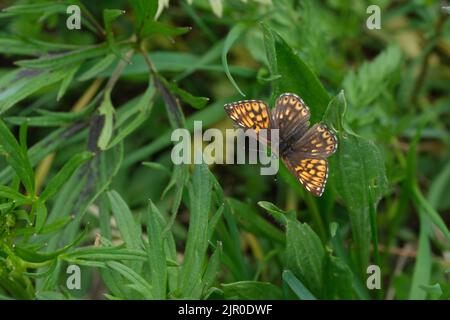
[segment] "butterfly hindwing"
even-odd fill
[[[294,94],[290,93],[285,93],[280,95],[276,101],[274,109],[272,111],[273,128],[278,128],[280,131],[280,139],[285,141],[292,138],[297,139],[301,137],[305,133],[309,126],[310,112],[308,107],[301,98]]]
[[[262,129],[269,129],[270,123],[270,118],[268,105],[264,102],[259,100],[246,100],[227,104],[223,107],[227,113],[233,121],[241,127],[245,129],[253,129],[257,133]]]
[[[305,158],[307,159],[302,159],[296,162],[294,162],[288,159],[284,159],[284,162],[288,168],[298,179],[305,189],[311,193],[315,196],[320,197],[324,190],[327,181],[328,175],[328,162],[324,159],[313,159]]]
[[[336,151],[337,147],[337,138],[333,133],[325,124],[319,123],[311,127],[302,137],[302,138],[295,143],[292,148],[296,159],[309,157],[314,158],[325,158],[331,155]]]

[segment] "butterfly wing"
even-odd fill
[[[290,170],[299,180],[304,187],[315,196],[321,196],[324,190],[328,176],[328,163],[326,158],[333,154],[337,149],[338,144],[336,136],[333,133],[326,125],[320,123],[311,127],[298,141],[293,144],[292,148],[293,152],[285,160],[286,165]]]
[[[272,119],[274,128],[279,128],[280,141],[298,140],[306,132],[309,126],[310,112],[308,107],[300,97],[292,93],[285,93],[280,95],[276,101],[274,109],[272,111]]]
[[[270,125],[270,117],[268,105],[264,102],[260,100],[246,100],[227,104],[223,107],[229,116],[236,124],[245,129],[253,129],[258,133],[262,129],[269,129]]]
[[[328,162],[324,159],[311,159],[302,159],[295,162],[291,160],[287,159],[282,159],[286,166],[291,172],[300,182],[304,187],[304,188],[315,196],[320,197],[324,191],[328,176]]]
[[[325,124],[319,123],[311,127],[298,141],[294,143],[292,147],[294,160],[298,160],[304,158],[324,158],[328,157],[334,153],[337,149],[338,144],[336,136],[333,133]]]

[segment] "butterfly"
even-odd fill
[[[328,163],[326,159],[336,151],[338,146],[337,138],[329,128],[323,123],[318,123],[309,128],[310,111],[308,107],[300,97],[292,93],[283,93],[277,99],[274,108],[270,111],[268,104],[260,100],[245,100],[223,105],[224,109],[231,119],[239,126],[245,129],[252,129],[258,134],[261,129],[279,129],[278,154],[292,174],[297,178],[307,191],[318,197],[322,195],[328,178]]]

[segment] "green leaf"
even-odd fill
[[[282,275],[283,281],[285,281],[291,289],[298,297],[299,299],[304,300],[316,300],[316,299],[312,293],[300,282],[290,270],[284,270]]]
[[[12,188],[7,186],[0,186],[0,198],[6,198],[15,201],[17,204],[21,204],[30,203],[32,200],[27,197],[23,195],[19,192]]]
[[[46,221],[47,215],[48,213],[47,208],[44,202],[40,200],[36,201],[33,207],[33,209],[35,212],[36,217],[35,230],[36,233],[39,233],[43,227]]]
[[[184,261],[180,272],[179,289],[183,297],[195,297],[197,290],[201,290],[201,283],[202,267],[208,244],[208,218],[211,205],[212,185],[208,168],[206,164],[202,163],[194,166],[194,170],[192,176],[192,185],[189,189],[190,209],[189,226],[184,256]]]
[[[21,125],[26,123],[28,126],[39,127],[58,127],[70,124],[77,121],[85,118],[92,113],[95,108],[95,104],[91,104],[90,106],[85,108],[80,111],[76,112],[55,112],[44,110],[36,110],[37,113],[41,114],[41,116],[29,117],[7,117],[6,120],[10,123],[17,125]]]
[[[323,290],[323,277],[325,257],[325,251],[320,239],[314,231],[306,223],[302,223],[289,218],[286,227],[286,249],[285,253],[286,267],[291,270],[296,277],[303,283],[314,296],[321,297]]]
[[[423,196],[419,189],[417,185],[413,187],[413,200],[418,208],[423,211],[424,214],[428,215],[429,219],[436,225],[450,243],[450,232],[447,227],[445,222],[439,214],[434,208],[432,204]]]
[[[343,86],[347,97],[350,104],[356,108],[360,108],[368,105],[383,92],[396,77],[394,77],[394,73],[398,71],[401,65],[402,57],[401,49],[396,45],[391,45],[377,56],[375,59],[369,62],[364,62],[357,71],[350,71],[343,80]]]
[[[81,74],[78,78],[79,81],[85,81],[93,78],[97,76],[111,65],[116,59],[116,55],[114,54],[109,54],[99,60],[87,70]]]
[[[156,21],[152,21],[148,23],[147,23],[145,27],[143,29],[141,35],[141,37],[148,37],[155,34],[159,34],[167,36],[177,36],[182,35],[190,31],[193,28],[187,27],[174,27],[167,24]]]
[[[0,144],[3,148],[3,152],[6,153],[6,160],[8,163],[14,170],[22,182],[26,190],[30,196],[35,196],[34,173],[30,163],[27,152],[18,143],[13,135],[4,122],[0,118]]]
[[[161,214],[158,209],[150,199],[149,203],[147,225],[147,232],[149,245],[147,250],[149,263],[151,270],[151,280],[153,296],[156,299],[165,299],[167,287],[167,272],[166,257],[164,247],[164,241],[162,231],[163,227],[160,222],[162,218]]]
[[[38,252],[34,249],[29,249],[25,247],[18,245],[14,248],[14,253],[22,259],[28,262],[36,263],[40,263],[52,260],[57,257],[64,254],[68,250],[81,242],[85,236],[86,232],[80,232],[71,242],[65,246],[53,252],[47,253]]]
[[[213,253],[210,258],[205,272],[203,276],[202,283],[203,281],[203,293],[205,294],[208,290],[213,284],[216,280],[221,266],[222,244],[221,242],[217,242],[216,247]]]
[[[112,104],[109,92],[105,94],[103,100],[99,108],[99,113],[103,120],[103,125],[98,142],[98,147],[102,150],[106,150],[109,143],[112,137],[114,126],[114,118],[115,110]]]
[[[139,274],[129,267],[119,262],[112,261],[105,264],[110,268],[118,272],[128,280],[131,282],[130,288],[134,289],[141,294],[146,299],[153,299],[152,290],[152,286]]]
[[[243,96],[246,96],[239,87],[232,76],[230,72],[227,59],[227,55],[233,44],[237,41],[247,28],[245,24],[241,23],[238,23],[231,29],[226,38],[225,41],[222,52],[222,64],[224,68],[226,74],[228,78],[237,91]]]
[[[419,237],[418,242],[417,255],[414,267],[409,295],[409,300],[422,300],[427,298],[427,291],[421,287],[430,283],[432,264],[432,254],[430,240],[429,238],[432,231],[430,219],[424,210],[416,200],[415,204],[417,208],[420,224]],[[412,193],[414,199],[414,193],[418,193],[417,178],[415,173],[417,169],[417,148],[425,123],[422,123],[412,141],[409,148],[407,158],[407,165],[408,179],[405,180],[405,186]]]
[[[178,87],[176,83],[174,82],[170,82],[169,85],[171,91],[178,96],[185,102],[194,108],[199,109],[203,109],[201,108],[205,107],[209,100],[209,98],[205,97],[198,97],[194,96],[190,93]]]
[[[437,296],[437,298],[442,295],[443,292],[441,287],[439,283],[437,283],[433,285],[422,285],[419,287],[429,294],[432,294]]]
[[[4,113],[19,102],[43,88],[54,84],[62,80],[66,75],[66,70],[45,71],[37,70],[17,69],[0,78],[0,115]]]
[[[238,219],[241,224],[250,231],[256,234],[259,234],[272,240],[284,245],[285,243],[285,237],[282,231],[269,222],[258,212],[251,207],[251,206],[237,200],[229,198],[231,199],[227,199],[232,209],[234,214]]]
[[[113,260],[119,261],[120,260],[132,260],[145,261],[148,259],[146,251],[135,249],[129,249],[116,246],[114,247],[90,247],[80,248],[72,251],[61,256],[60,258],[68,261],[72,261],[76,260],[80,261],[84,260],[89,261],[97,261],[99,262]]]
[[[25,68],[38,69],[44,69],[57,70],[91,59],[104,56],[108,54],[109,48],[105,45],[98,46],[89,46],[67,52],[54,54],[49,54],[37,59],[15,61],[17,65]]]
[[[39,41],[34,39],[29,39],[24,37],[20,37],[20,38],[16,36],[12,37],[8,37],[0,36],[0,52],[3,53],[15,55],[27,55],[34,56],[41,55],[50,51],[65,49],[74,49],[74,46],[65,44],[52,43],[48,43],[43,41]]]
[[[170,220],[163,232],[165,235],[173,225],[175,221],[178,210],[180,206],[184,190],[189,178],[189,169],[188,165],[181,164],[179,165],[174,165],[172,172],[170,181],[164,190],[162,194],[161,198],[164,198],[172,188],[176,188],[173,193],[173,197],[171,209],[171,215]]]
[[[124,241],[128,248],[134,249],[138,249],[142,247],[142,243],[141,232],[140,226],[136,223],[132,214],[126,203],[122,198],[115,190],[106,192],[109,199],[114,216],[117,222],[117,225],[119,229]]]
[[[267,201],[260,201],[259,200],[258,205],[270,213],[280,224],[285,225],[286,225],[287,221],[286,216],[287,212],[284,211],[279,208],[272,203]]]
[[[157,162],[143,162],[142,165],[149,168],[153,169],[158,170],[165,173],[170,176],[171,175],[171,171],[163,165]]]
[[[290,92],[300,96],[310,108],[311,112],[311,123],[317,123],[322,117],[330,100],[328,94],[314,73],[310,69],[306,63],[296,54],[292,50],[280,35],[263,25],[265,46],[266,46],[266,52],[272,77],[282,76],[272,81],[273,89],[272,101],[282,93]]]
[[[369,260],[371,236],[372,232],[370,215],[371,207],[375,207],[381,197],[387,191],[387,181],[383,159],[379,150],[375,144],[353,133],[343,121],[346,108],[346,99],[342,92],[331,101],[323,120],[336,130],[339,144],[336,154],[330,158],[330,171],[335,189],[344,202],[349,212],[353,237],[353,242],[356,247],[358,264],[360,275],[364,275]]]
[[[65,4],[61,3],[47,2],[42,3],[30,4],[21,4],[8,7],[3,9],[0,14],[0,18],[5,17],[9,17],[18,15],[35,14],[48,14],[46,15],[57,13],[65,13],[67,7]]]
[[[142,31],[142,29],[146,27],[146,25],[151,23],[154,19],[158,8],[158,1],[136,0],[130,0],[130,3],[133,9],[133,13],[136,18],[136,23],[135,25],[137,34],[140,35]]]
[[[114,9],[104,9],[103,12],[103,20],[104,22],[107,39],[109,45],[112,46],[114,45],[114,37],[111,26],[112,22],[125,13],[125,11],[124,10]]]
[[[267,282],[249,281],[240,281],[221,285],[226,299],[253,300],[277,300],[282,298],[282,293],[280,288],[272,284]]]
[[[82,152],[77,154],[70,159],[56,175],[55,175],[41,194],[40,197],[40,201],[45,202],[61,189],[62,185],[66,183],[75,171],[78,168],[85,162],[93,157],[93,154],[90,152]]]
[[[109,149],[115,146],[122,141],[141,126],[149,117],[153,108],[154,102],[155,87],[150,83],[148,88],[139,100],[134,108],[132,108],[136,110],[134,118],[130,121],[126,123],[122,123],[122,121],[117,121],[117,125],[121,125],[115,128],[119,130],[119,132],[112,139],[107,145],[106,149]],[[106,110],[104,111],[108,113],[110,111]],[[104,116],[108,118],[108,115]]]
[[[353,295],[352,296],[353,290],[352,285],[353,277],[351,269],[340,259],[336,257],[331,256],[327,256],[324,268],[324,294],[327,299],[343,299],[345,300],[352,299]]]
[[[60,89],[59,89],[57,97],[57,101],[59,101],[64,95],[72,81],[74,77],[80,66],[81,65],[77,65],[68,70],[66,75],[63,79],[61,83]]]

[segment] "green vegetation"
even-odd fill
[[[450,187],[450,20],[439,1],[235,0],[182,0],[42,1],[21,0],[1,2],[0,19],[0,298],[11,299],[450,299],[450,198],[446,195]],[[261,176],[258,165],[174,165],[171,160],[171,132],[178,127],[193,131],[193,121],[201,120],[204,128],[232,128],[232,122],[223,110],[224,103],[245,99],[261,99],[272,103],[283,92],[297,93],[311,107],[311,123],[323,121],[336,131],[340,146],[330,159],[329,179],[324,195],[318,199],[307,193],[284,166],[277,176]],[[381,9],[381,30],[369,30],[366,25],[368,5],[377,4]],[[66,25],[70,3],[81,7],[81,30],[69,30]],[[380,266],[381,290],[369,290],[366,285],[368,265]],[[81,289],[68,288],[68,265],[81,266]]]

